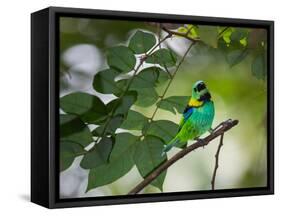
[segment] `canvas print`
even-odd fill
[[[193,23],[159,23],[153,22],[70,17],[60,17],[59,22],[59,86],[60,90],[59,109],[59,194],[60,198],[71,198],[94,197],[139,194],[156,194],[177,192],[206,191],[230,189],[267,187],[267,29],[233,26],[206,25]]]

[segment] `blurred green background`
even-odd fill
[[[216,111],[213,126],[229,118],[240,120],[238,125],[225,134],[224,143],[220,155],[219,167],[216,180],[216,189],[222,189],[260,187],[267,186],[267,145],[266,122],[267,111],[266,107],[267,101],[267,88],[265,80],[256,78],[251,71],[251,66],[254,56],[249,55],[240,63],[232,67],[227,63],[225,51],[218,48],[216,49],[198,44],[193,47],[177,74],[166,96],[190,95],[192,84],[198,80],[203,80],[207,85],[212,95]],[[105,53],[107,48],[120,44],[126,44],[130,36],[138,29],[150,31],[163,36],[164,32],[159,32],[157,25],[143,22],[114,21],[106,20],[70,18],[61,18],[60,23],[60,96],[78,91],[87,92],[97,95],[106,103],[115,97],[98,93],[92,88],[92,81],[95,74],[106,67]],[[169,168],[164,184],[164,192],[209,190],[215,159],[215,154],[219,140],[217,139],[203,149],[199,149],[185,157]],[[88,170],[83,169],[78,165],[82,157],[77,157],[70,168],[60,174],[60,196],[66,198],[125,194],[143,179],[135,167],[127,174],[112,184],[97,188],[85,193],[87,185]],[[166,41],[165,46],[169,47],[181,57],[190,43],[185,38],[174,37]],[[167,111],[159,110],[155,119],[165,119],[173,121],[178,124],[181,116],[180,114],[175,115]],[[134,107],[134,109],[140,111],[147,116],[151,115],[155,107],[146,108]],[[160,192],[156,187],[148,186],[143,193],[151,193]],[[180,150],[174,149],[168,153],[169,157]],[[160,87],[156,90],[160,93],[164,90]],[[171,25],[174,29],[177,25]]]

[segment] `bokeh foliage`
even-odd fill
[[[61,33],[61,49],[62,53],[74,44],[81,43],[94,44],[104,51],[107,68],[100,69],[93,78],[92,87],[96,92],[103,94],[112,94],[116,98],[105,104],[98,95],[76,91],[61,97],[60,102],[61,113],[60,122],[60,170],[64,171],[70,167],[76,157],[83,156],[80,166],[85,169],[89,170],[87,191],[102,186],[110,184],[126,174],[135,166],[143,179],[160,164],[167,159],[167,155],[161,156],[163,146],[175,136],[178,128],[177,122],[165,117],[154,119],[154,110],[170,115],[177,116],[184,111],[187,101],[189,92],[172,86],[163,98],[163,90],[171,80],[182,57],[177,54],[169,44],[162,46],[158,42],[161,38],[157,25],[148,23],[119,21],[117,29],[114,21],[83,19],[77,24],[79,19],[67,18],[61,22],[70,30]],[[227,72],[222,76],[225,80],[218,80],[220,75],[215,72],[218,65],[213,64],[210,71],[203,72],[194,70],[205,55],[212,56],[213,61],[225,62],[231,71],[241,64],[246,64],[250,69],[251,73],[247,75],[248,85],[265,89],[266,73],[266,52],[267,46],[266,31],[262,29],[238,28],[230,27],[195,25],[188,24],[178,26],[173,30],[193,39],[199,39],[187,58],[189,63],[183,65],[173,81],[174,85],[183,86],[187,83],[190,89],[192,80],[197,79],[207,80],[211,84],[210,88],[217,94],[221,93],[220,97],[224,99],[224,103],[235,104],[230,100],[240,95],[240,99],[248,94],[242,87],[238,91],[239,86],[246,83],[239,83],[246,72],[241,70],[238,74]],[[266,116],[264,93],[255,104],[257,112],[264,109],[264,113],[258,113],[258,120]],[[166,175],[165,171],[151,184],[162,191]],[[66,76],[65,71],[69,70],[67,65],[61,60],[61,76]],[[250,167],[249,172],[241,182],[252,182]],[[112,34],[117,38],[115,43],[106,41],[107,36]],[[241,101],[241,112],[252,112]],[[87,28],[83,28],[83,31],[73,31],[73,28],[79,28],[87,22]],[[127,33],[138,28],[128,39]],[[250,99],[253,92],[249,92],[246,99]],[[178,34],[171,39],[182,38]],[[75,24],[70,27],[63,22]],[[224,85],[223,91],[217,90]],[[90,129],[93,124],[98,127]],[[237,116],[239,120],[245,116]],[[232,114],[230,110],[223,111]],[[216,112],[221,112],[217,108]]]

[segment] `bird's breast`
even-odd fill
[[[208,102],[201,106],[202,107],[195,108],[195,110],[192,121],[199,127],[202,128],[208,127],[206,128],[211,127],[212,122],[214,117],[215,112],[214,111],[214,107],[213,102]]]

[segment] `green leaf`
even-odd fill
[[[66,113],[78,115],[82,120],[88,123],[98,123],[104,121],[107,115],[106,108],[106,107],[102,101],[97,97],[93,95],[87,94],[89,93],[75,92],[77,93],[72,93],[61,98],[60,101],[60,108]]]
[[[107,104],[106,108],[108,112],[112,112],[112,115],[125,114],[129,111],[130,108],[134,103],[137,99],[137,93],[134,91],[129,91],[121,98],[119,98],[112,101]]]
[[[159,49],[150,55],[146,60],[147,63],[158,64],[164,67],[170,67],[175,66],[176,62],[177,62],[177,58],[176,54],[172,51],[168,49],[162,48],[163,49]]]
[[[129,48],[131,48],[134,52],[136,54],[140,54],[145,53],[151,49],[156,43],[156,39],[154,35],[153,34],[141,31],[138,30],[133,36],[130,40],[129,44]]]
[[[60,171],[63,171],[69,168],[72,164],[75,158],[76,157],[81,155],[86,152],[83,147],[79,144],[75,142],[71,141],[64,140],[60,141]]]
[[[244,38],[239,41],[242,45],[242,46],[246,47],[248,44],[247,38],[246,37]]]
[[[140,138],[129,133],[118,133],[116,136],[116,141],[113,149],[110,156],[110,162],[112,162],[120,160],[125,154],[131,156],[133,156],[136,144],[136,141]]]
[[[177,31],[177,32],[185,34],[188,32],[188,28],[184,26],[182,26],[178,28]]]
[[[106,123],[104,123],[92,131],[93,136],[97,136],[98,137],[102,136],[103,130],[104,132],[104,135],[114,135],[117,128],[119,128],[122,123],[124,118],[123,115],[118,115],[116,116],[115,116],[110,119],[108,124]],[[105,125],[106,127],[105,131],[104,131]]]
[[[266,58],[264,54],[261,54],[256,56],[252,63],[251,70],[252,70],[252,74],[258,79],[260,79],[264,80],[266,76],[267,67],[266,64]]]
[[[110,67],[118,70],[125,73],[133,70],[135,66],[136,62],[136,59],[132,50],[124,46],[117,46],[109,49],[108,48],[107,58],[107,62]]]
[[[225,43],[229,44],[231,41],[231,36],[233,32],[233,28],[229,27],[224,31],[224,34],[223,32],[222,37]],[[222,32],[225,27],[222,29],[221,30]]]
[[[206,44],[212,47],[217,48],[218,38],[218,31],[216,26],[211,26],[199,25],[198,28],[198,32],[201,40]]]
[[[172,77],[168,74],[168,72],[161,70],[159,70],[159,74],[157,82],[158,82],[158,85],[160,85],[164,83]]]
[[[161,101],[157,102],[157,104],[156,104],[159,108],[170,111],[175,114],[176,114],[176,109],[178,113],[182,113],[184,110],[190,97],[186,96],[172,96],[167,98],[166,98]]]
[[[188,36],[195,39],[196,38],[198,38],[197,27],[198,26],[194,25],[189,24],[178,28],[177,31],[178,32],[186,35],[188,32]],[[183,36],[179,36],[177,37],[181,37]]]
[[[187,26],[189,33],[188,35],[192,38],[198,38],[198,26],[196,25],[188,24]]]
[[[248,30],[244,28],[234,28],[235,30],[231,35],[230,39],[232,40],[230,41],[241,42],[239,41],[246,37],[248,36]]]
[[[142,88],[151,88],[157,86],[158,84],[162,84],[170,78],[169,74],[160,68],[158,67],[148,67],[139,72],[133,79],[132,83],[130,85],[130,90],[135,90],[137,91]],[[130,80],[131,79],[123,79],[118,81],[117,80],[117,84],[119,88],[119,89],[123,88],[129,84]]]
[[[75,142],[80,144],[85,147],[93,141],[92,139],[92,135],[89,129],[77,116],[71,115],[60,115],[60,139],[62,140],[66,140]]]
[[[154,88],[144,88],[142,89],[138,89],[137,91],[138,95],[137,96],[137,100],[135,104],[133,104],[142,107],[148,107],[154,104],[158,99],[158,95]]]
[[[248,51],[247,49],[241,50],[242,49],[239,49],[232,51],[227,54],[227,60],[228,64],[232,67],[239,63],[248,55]]]
[[[119,75],[120,73],[116,70],[111,68],[99,72],[95,75],[93,83],[93,88],[97,91],[104,94],[113,94],[118,95],[122,92],[122,88],[119,88],[116,82],[114,81],[115,77]]]
[[[164,144],[162,140],[156,137],[152,136],[148,136],[138,143],[138,144],[135,151],[134,158],[137,167],[140,173],[143,178],[147,177],[151,172],[167,159],[167,156],[161,156],[163,150]],[[151,184],[158,188],[162,191],[163,189],[163,183],[166,175],[166,171],[160,174],[156,179],[151,182]]]
[[[148,88],[153,87],[155,86],[157,81],[158,81],[160,71],[162,71],[163,70],[157,67],[148,67],[150,68],[146,68],[141,71],[136,75],[135,76],[130,86],[130,90],[135,90],[141,88]],[[118,86],[127,86],[130,81],[130,79],[125,79],[118,81]],[[166,72],[161,72],[164,73]]]
[[[97,187],[109,184],[115,181],[130,171],[134,164],[133,156],[135,151],[135,147],[139,138],[129,133],[120,133],[116,135],[115,144],[111,153],[109,161],[107,164],[91,169],[89,174],[87,191],[88,191]]]
[[[175,136],[177,133],[178,129],[178,125],[173,122],[166,120],[158,120],[156,121],[152,121],[143,131],[144,134],[151,135],[161,138],[165,143],[166,144],[172,140]]]
[[[137,74],[134,79],[132,83],[132,85],[130,89],[145,88],[154,87],[159,76],[159,71],[163,70],[162,69],[155,67],[151,67],[144,69]]]
[[[148,118],[141,114],[141,113],[131,110],[128,113],[127,117],[123,123],[122,122],[121,128],[131,130],[141,130],[145,124],[146,125],[148,122]]]
[[[95,145],[92,150],[87,152],[83,158],[80,164],[81,167],[85,169],[90,169],[98,167],[107,163],[109,159],[109,155],[110,155],[112,149],[113,143],[111,138],[104,137],[99,143],[95,144]]]

